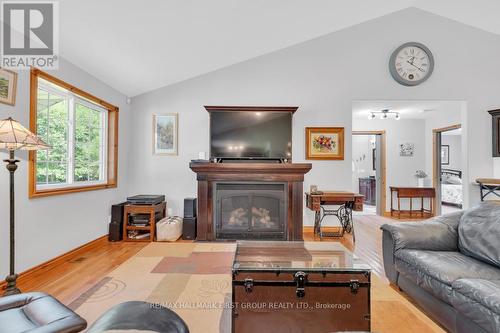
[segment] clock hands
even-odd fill
[[[414,64],[415,58],[414,56],[409,59],[411,59],[411,63],[410,60],[405,61],[408,63],[419,70],[419,71],[424,72],[425,72],[425,70],[419,67]]]

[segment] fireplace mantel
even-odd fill
[[[304,175],[311,169],[312,165],[308,163],[214,163],[204,162],[202,163],[190,163],[190,168],[197,174],[198,188],[197,236],[196,239],[200,241],[210,241],[215,240],[213,225],[214,214],[213,199],[214,182],[285,182],[288,188],[287,231],[287,240],[302,240],[303,216],[303,185]]]

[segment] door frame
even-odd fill
[[[437,146],[438,136],[445,132],[462,128],[462,124],[454,124],[446,127],[438,128],[433,129],[432,137],[433,146],[432,153],[433,151],[432,166],[432,173],[433,171],[432,180],[432,184],[436,191],[436,196],[434,200],[433,214],[435,215],[438,208],[439,203],[439,211],[441,208],[441,203],[437,200],[441,198],[441,187],[437,188],[440,183],[438,171],[439,171],[438,156],[441,156],[441,151]]]
[[[380,204],[380,210],[383,217],[386,211],[387,201],[387,197],[386,174],[386,163],[387,149],[386,130],[368,130],[366,131],[352,131],[352,135],[380,135],[381,143],[381,161],[380,165],[381,171],[381,193]]]

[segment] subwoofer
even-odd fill
[[[124,206],[128,203],[126,202],[116,204],[111,206],[111,221],[109,225],[109,229],[108,240],[112,242],[122,240],[123,235],[122,233],[124,214]]]
[[[196,223],[196,217],[185,217],[183,220],[183,230],[182,239],[187,240],[195,240],[196,238],[196,228],[197,230]]]
[[[196,217],[197,213],[197,199],[195,198],[185,198],[184,201],[184,217]]]

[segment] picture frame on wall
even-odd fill
[[[165,155],[176,156],[178,153],[178,113],[171,113],[167,114],[153,114],[153,153],[156,155]]]
[[[306,160],[344,160],[344,127],[306,127]]]
[[[415,145],[412,143],[403,143],[399,145],[400,151],[400,156],[403,157],[413,157],[414,155]]]
[[[444,165],[449,165],[450,163],[450,158],[449,154],[450,146],[448,145],[441,145],[441,164]]]
[[[6,69],[0,68],[0,103],[14,106],[15,104],[17,84],[17,73]]]

